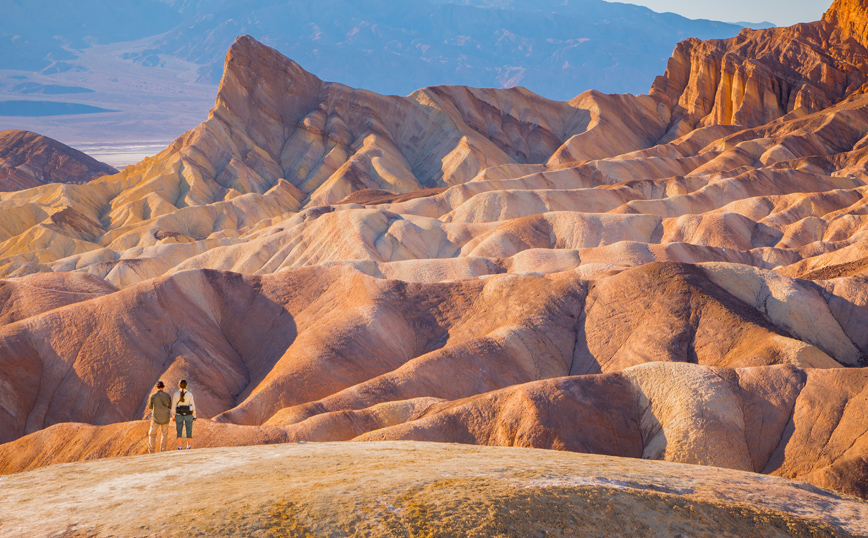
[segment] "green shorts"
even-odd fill
[[[175,418],[177,437],[182,437],[182,431],[186,425],[186,436],[189,440],[193,438],[192,433],[192,429],[194,418],[192,415],[176,415]]]

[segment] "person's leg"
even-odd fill
[[[161,452],[165,452],[167,447],[169,422],[160,425],[161,435]]]
[[[183,419],[184,417],[179,415],[175,415],[176,432],[177,438],[178,450],[182,450]]]
[[[187,445],[187,449],[192,449],[193,439],[192,432],[193,420],[193,416],[186,416],[186,427]]]
[[[148,436],[148,453],[153,454],[155,450],[155,440],[157,433],[158,425],[152,420],[149,427]]]

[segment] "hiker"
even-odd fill
[[[172,409],[172,398],[163,390],[165,386],[162,381],[158,381],[156,385],[157,391],[150,396],[148,404],[148,409],[153,411],[148,436],[148,452],[152,455],[155,451],[155,442],[158,429],[160,430],[161,436],[160,451],[163,452],[166,450],[168,435],[168,430]]]
[[[186,390],[187,384],[186,380],[179,381],[179,390],[174,395],[171,402],[171,409],[172,415],[175,421],[178,444],[178,450],[182,450],[182,434],[184,429],[186,429],[187,445],[186,449],[191,449],[193,441],[192,430],[193,422],[196,418],[196,409],[192,393]]]

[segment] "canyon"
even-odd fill
[[[819,22],[741,33],[732,39],[681,42],[648,95],[583,93],[569,101],[550,101],[522,88],[427,87],[405,97],[387,96],[323,81],[249,35],[238,38],[228,52],[217,98],[207,120],[153,157],[85,183],[52,183],[0,194],[0,463],[0,485],[26,489],[27,477],[57,477],[86,465],[104,479],[117,471],[113,457],[145,454],[149,397],[157,380],[189,380],[199,409],[196,458],[270,458],[282,451],[321,450],[338,458],[392,446],[425,454],[466,450],[471,458],[510,459],[496,447],[536,449],[529,461],[576,457],[570,465],[604,461],[625,473],[655,473],[674,496],[680,473],[721,472],[706,496],[730,515],[742,510],[723,492],[747,480],[831,498],[855,511],[831,524],[829,535],[865,535],[858,523],[868,492],[868,99],[868,10],[859,0],[837,0]],[[647,503],[648,485],[624,488],[593,482],[626,503]],[[809,517],[778,506],[774,517]],[[457,471],[439,469],[429,480],[446,480]],[[143,474],[158,460],[135,459]],[[317,516],[291,509],[307,526]],[[736,521],[730,535],[747,535]]]

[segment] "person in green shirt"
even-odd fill
[[[172,398],[163,389],[166,387],[162,381],[158,381],[156,385],[157,391],[150,396],[148,404],[148,409],[153,411],[148,436],[148,452],[152,455],[155,451],[155,443],[158,430],[160,431],[161,435],[160,451],[164,452],[166,450],[168,434],[168,427],[170,422],[172,407]]]

